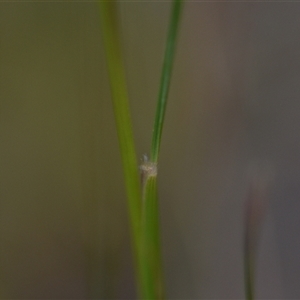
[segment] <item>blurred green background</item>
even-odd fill
[[[187,1],[183,14],[159,164],[159,188],[163,237],[163,249],[169,299],[240,299],[244,297],[242,253],[244,206],[249,190],[249,170],[254,165],[271,164],[275,174],[270,190],[270,203],[259,245],[257,275],[257,299],[300,299],[299,214],[300,172],[298,166],[300,159],[300,87],[300,34],[300,3],[208,3]],[[125,193],[101,35],[97,2],[0,2],[0,255],[0,298],[5,299],[133,299],[135,295]],[[120,3],[125,62],[134,130],[139,158],[149,150],[170,6],[170,2],[137,1]]]

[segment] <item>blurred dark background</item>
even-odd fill
[[[272,2],[211,3],[187,1],[184,8],[159,164],[159,187],[164,259],[169,299],[244,299],[243,266],[243,229],[245,205],[251,182],[250,170],[255,166],[258,170],[270,165],[273,179],[269,186],[269,206],[263,225],[258,250],[256,280],[257,299],[300,299],[300,217],[299,195],[300,191],[300,84],[300,3]],[[125,193],[100,28],[98,5],[94,2],[24,2],[0,2],[0,295],[1,299],[133,299],[135,295]],[[135,137],[139,158],[149,150],[165,40],[171,2],[141,2],[122,2],[120,6],[125,60]]]

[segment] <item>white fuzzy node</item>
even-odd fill
[[[152,162],[146,161],[140,166],[140,167],[141,172],[146,175],[145,176],[149,177],[153,176],[157,176],[157,164]]]

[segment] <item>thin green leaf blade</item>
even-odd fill
[[[168,33],[163,65],[161,77],[160,88],[159,92],[153,133],[152,138],[151,155],[150,157],[152,162],[157,162],[160,148],[162,132],[163,128],[164,120],[166,109],[168,96],[170,85],[171,77],[174,61],[175,52],[176,44],[178,33],[180,17],[182,9],[183,4],[181,0],[174,0],[172,6],[171,18]]]

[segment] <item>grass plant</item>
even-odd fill
[[[161,249],[159,219],[159,206],[157,190],[158,162],[165,116],[169,91],[179,26],[179,22],[183,4],[181,0],[173,0],[172,9],[163,64],[151,146],[150,159],[146,155],[140,168],[141,178],[139,174],[129,107],[129,102],[121,50],[118,6],[115,1],[101,1],[100,3],[103,37],[109,74],[114,111],[123,166],[131,226],[133,250],[135,262],[137,288],[140,299],[165,299],[165,293]],[[247,205],[245,220],[244,250],[245,294],[247,300],[254,300],[254,278],[255,252],[262,215],[260,203],[260,192],[255,187],[251,190]]]
[[[157,194],[157,165],[168,94],[170,83],[180,16],[182,5],[182,0],[173,0],[172,9],[162,72],[160,88],[153,133],[150,160],[145,159],[140,169],[142,174],[142,182],[140,182],[131,121],[129,107],[128,95],[123,65],[120,38],[118,10],[117,3],[113,1],[101,1],[100,3],[103,37],[110,80],[112,98],[124,173],[127,194],[136,269],[136,276],[139,295],[143,299],[164,299],[164,290],[160,240],[158,199]]]

